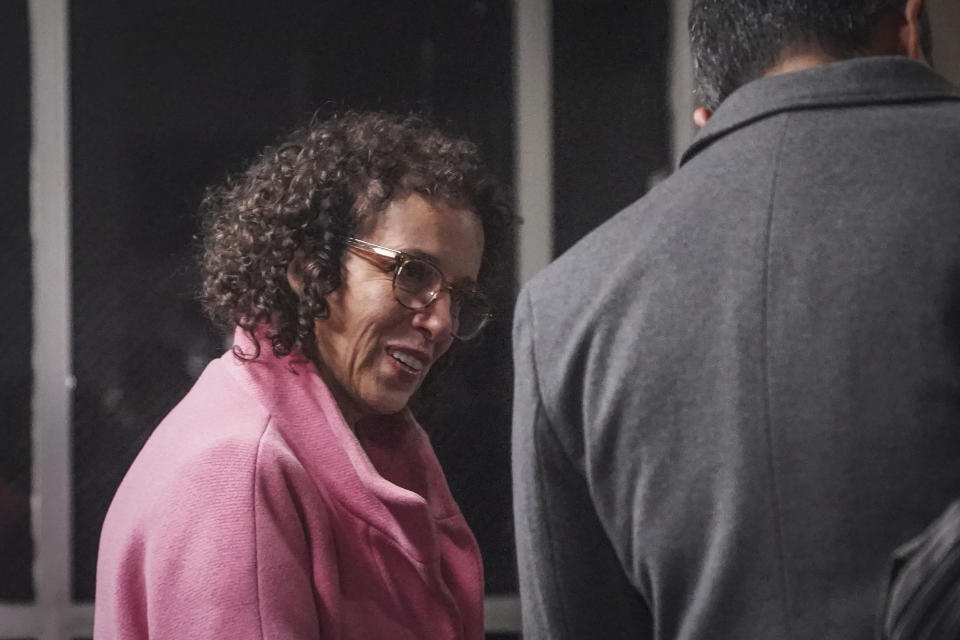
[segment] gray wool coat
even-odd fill
[[[920,531],[960,492],[960,93],[924,65],[902,58],[862,58],[752,82],[730,96],[698,135],[675,174],[582,240],[522,288],[515,315],[514,497],[525,638],[560,639],[865,639],[873,637],[890,552]]]

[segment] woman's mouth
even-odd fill
[[[423,356],[406,351],[394,348],[388,348],[386,353],[396,361],[401,364],[404,368],[412,373],[419,373],[426,367],[426,361],[422,360]]]

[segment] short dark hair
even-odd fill
[[[688,22],[698,98],[703,106],[714,109],[739,86],[762,76],[765,71],[775,65],[782,54],[792,48],[824,51],[840,59],[854,57],[865,48],[873,29],[884,12],[905,6],[905,0],[693,0]]]
[[[201,256],[202,283],[201,300],[212,321],[228,330],[238,326],[253,334],[258,325],[269,323],[273,351],[278,357],[312,345],[314,321],[328,313],[326,297],[340,286],[345,237],[363,231],[396,198],[413,193],[472,211],[479,217],[484,233],[484,257],[479,278],[481,286],[497,275],[501,255],[512,231],[514,216],[498,183],[483,166],[477,147],[472,142],[440,131],[422,117],[352,111],[325,119],[315,118],[274,145],[268,147],[243,171],[228,177],[225,183],[208,190],[201,204],[203,246]],[[303,256],[302,291],[296,295],[287,280],[287,269],[296,256]]]

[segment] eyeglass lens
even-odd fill
[[[397,270],[394,283],[396,299],[406,307],[413,309],[421,309],[430,305],[436,298],[443,285],[443,274],[433,265],[428,262],[414,258],[405,260]],[[479,294],[467,291],[451,292],[451,313],[455,322],[454,335],[460,338],[469,338],[478,332],[489,318],[489,306],[484,298]]]

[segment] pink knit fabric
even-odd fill
[[[190,392],[155,430],[125,477],[112,502],[100,537],[94,638],[225,639],[482,639],[483,578],[478,547],[449,490],[427,437],[408,412],[386,417],[351,431],[313,366],[297,353],[279,360],[265,343],[257,360],[243,363],[230,352],[209,365]],[[252,353],[255,345],[240,331],[234,340],[245,352]]]

